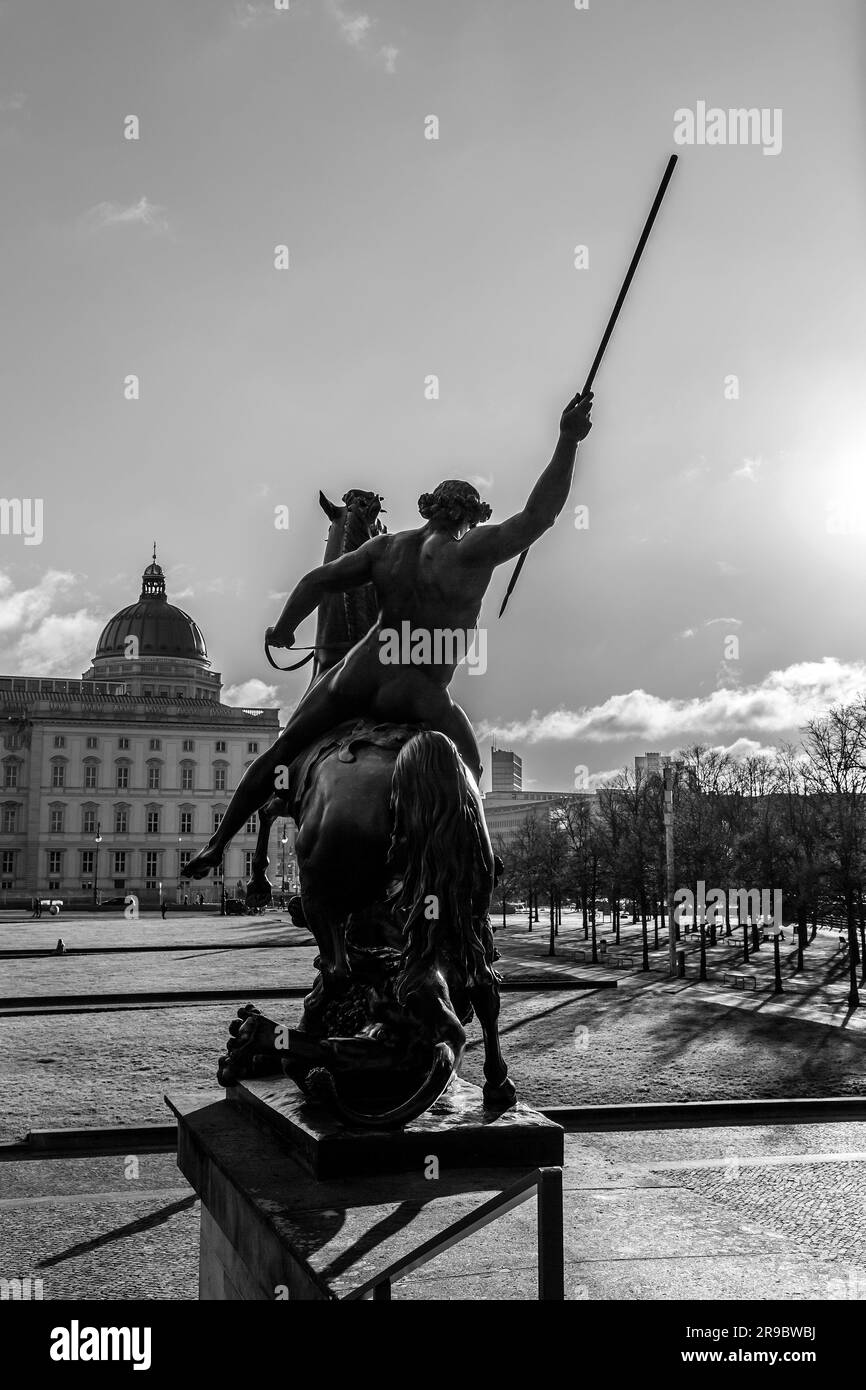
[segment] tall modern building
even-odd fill
[[[90,668],[78,679],[0,675],[0,903],[39,894],[78,904],[133,893],[145,904],[202,892],[212,902],[220,888],[212,877],[194,885],[180,880],[180,870],[217,826],[246,767],[277,738],[279,723],[277,708],[241,709],[220,703],[221,675],[211,668],[204,637],[193,618],[167,600],[164,575],[154,557],[144,571],[139,599],[112,616],[99,638]],[[228,892],[248,877],[257,828],[255,816],[225,855],[224,872]]]
[[[489,833],[495,849],[507,848],[519,839],[528,821],[534,821],[543,826],[547,825],[556,806],[566,800],[586,799],[593,806],[595,798],[592,792],[523,791],[522,786],[522,759],[510,750],[499,750],[494,747],[491,754],[492,770],[492,790],[484,795],[484,811]]]
[[[501,793],[508,793],[522,790],[522,759],[510,750],[501,750],[494,747],[491,753],[492,793],[495,795]]]

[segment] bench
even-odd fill
[[[606,963],[619,968],[633,968],[634,964],[634,956],[630,954],[608,954],[606,957]]]
[[[731,982],[735,988],[739,987],[745,990],[746,984],[750,983],[753,990],[756,990],[756,977],[752,976],[747,976],[738,972],[729,971],[724,973],[723,980],[725,984]]]

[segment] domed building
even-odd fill
[[[205,639],[193,617],[168,601],[165,578],[154,551],[144,571],[138,600],[118,610],[103,628],[89,669],[79,679],[0,675],[0,718],[3,734],[0,756],[0,904],[8,905],[36,895],[81,908],[111,898],[121,912],[123,897],[133,893],[143,907],[195,900],[200,892],[211,903],[222,897],[223,880],[191,883],[180,878],[181,867],[209,840],[246,768],[279,734],[277,708],[243,709],[221,703],[221,675],[212,670]],[[255,817],[227,851],[224,863],[225,891],[235,894],[248,878],[257,827]]]
[[[168,601],[163,570],[156,560],[156,548],[154,544],[153,559],[143,572],[141,591],[137,602],[123,608],[111,618],[100,635],[91,667],[82,679],[115,683],[120,679],[127,693],[138,693],[148,696],[218,700],[221,687],[219,673],[211,672],[205,640],[197,624],[188,614]]]

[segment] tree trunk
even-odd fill
[[[849,950],[849,969],[850,989],[848,998],[849,1008],[854,1009],[859,1007],[859,994],[857,976],[857,960],[858,946],[856,932],[856,917],[853,891],[848,887],[845,896]]]

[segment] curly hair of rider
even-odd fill
[[[461,963],[469,984],[494,984],[499,980],[493,968],[494,949],[488,911],[492,875],[480,821],[481,812],[453,740],[438,731],[424,731],[412,737],[401,749],[395,764],[391,797],[394,820],[392,851],[401,843],[406,853],[401,890],[394,906],[404,921],[404,948],[395,991],[398,1002],[405,1003],[445,953]]]
[[[423,493],[418,501],[419,512],[425,520],[437,520],[452,524],[468,523],[470,529],[489,519],[492,514],[492,507],[482,501],[478,492],[471,484],[458,480],[446,480],[439,484],[432,493]]]

